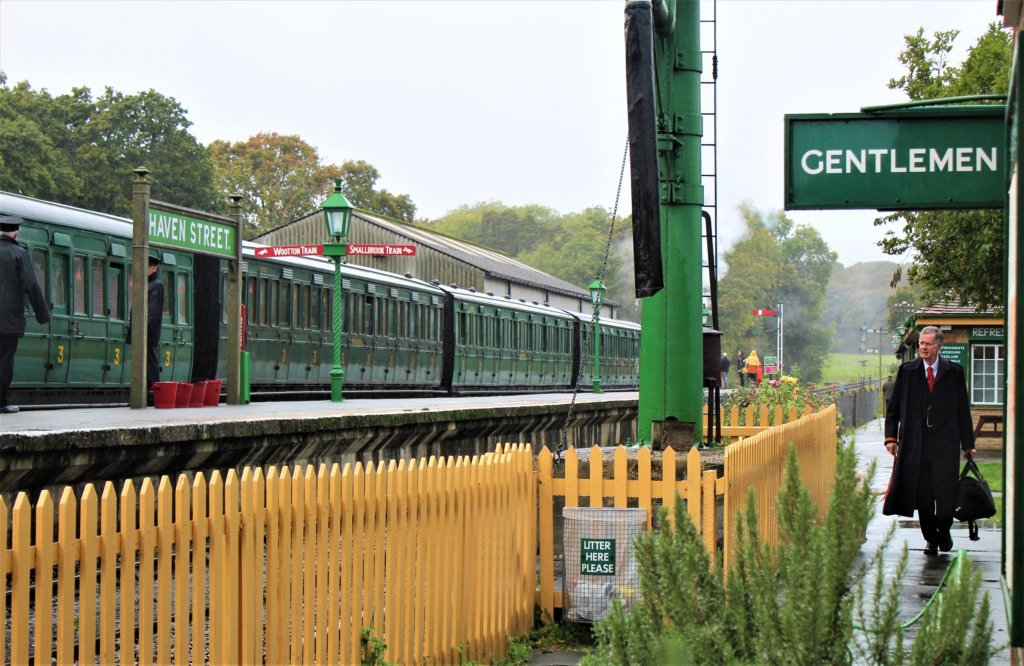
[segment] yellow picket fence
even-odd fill
[[[549,621],[554,618],[554,608],[564,608],[562,594],[555,589],[554,562],[555,540],[555,497],[564,498],[565,507],[638,507],[646,509],[650,527],[654,506],[661,504],[671,514],[678,496],[686,505],[687,513],[702,536],[713,562],[717,560],[718,528],[716,506],[719,496],[724,499],[723,556],[726,568],[735,536],[735,512],[745,507],[749,487],[754,488],[763,539],[770,543],[776,543],[774,500],[782,484],[789,444],[795,443],[802,481],[810,487],[812,498],[823,512],[834,479],[837,440],[835,405],[763,431],[725,448],[723,476],[712,470],[702,471],[702,453],[693,447],[686,455],[686,478],[676,479],[677,455],[671,448],[663,451],[657,465],[650,449],[644,448],[631,452],[622,447],[614,449],[611,474],[607,476],[601,448],[589,449],[587,476],[581,478],[579,453],[570,447],[564,455],[564,465],[556,478],[553,455],[546,448],[538,455],[540,579],[537,600],[542,616]]]
[[[0,646],[0,663],[74,663],[182,663],[359,663],[362,629],[371,627],[387,644],[386,658],[393,663],[452,663],[464,658],[484,661],[505,655],[507,636],[524,634],[532,626],[535,595],[536,539],[536,486],[531,449],[525,445],[506,446],[480,457],[356,466],[255,470],[189,479],[144,481],[138,493],[129,481],[118,494],[109,482],[98,499],[94,486],[86,486],[80,500],[67,488],[55,508],[49,493],[44,491],[33,509],[26,494],[19,494],[11,511],[0,499],[0,528],[0,599],[4,599],[9,575],[11,603],[0,606],[0,626],[9,621],[11,641]]]
[[[766,406],[762,406],[756,409],[751,405],[741,410],[735,405],[723,412],[722,427],[722,437],[749,437],[775,426],[796,421],[805,416],[813,413],[809,405],[801,412],[794,407],[784,410],[780,405],[771,410]],[[710,433],[708,406],[703,407],[703,433]]]

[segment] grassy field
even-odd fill
[[[856,353],[830,353],[825,360],[822,372],[823,383],[851,383],[860,381],[866,374],[877,381],[879,365],[879,355],[867,355]],[[892,368],[896,363],[895,357],[888,355],[882,357],[882,371],[884,376],[891,371],[895,374]]]

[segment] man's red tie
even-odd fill
[[[929,366],[927,369],[927,380],[930,393],[933,390],[935,379],[933,367]]]

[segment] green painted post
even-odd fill
[[[699,32],[700,0],[676,0],[674,10],[674,29],[662,36],[664,20],[656,20],[655,60],[661,96],[658,117],[659,166],[661,186],[661,237],[665,288],[643,302],[638,433],[639,440],[651,442],[652,422],[670,420],[693,424],[695,442],[702,439],[702,417],[703,394],[701,210],[703,199],[700,158],[702,129],[700,102],[701,58]]]

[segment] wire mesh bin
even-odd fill
[[[565,507],[563,511],[563,539],[565,571],[563,588],[564,620],[579,622],[594,622],[602,620],[610,608],[612,599],[618,598],[627,610],[639,596],[639,576],[634,555],[634,539],[647,526],[647,511],[641,508],[595,508]]]

